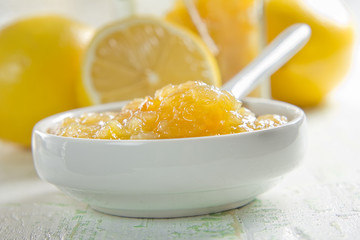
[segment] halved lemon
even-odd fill
[[[81,105],[97,104],[131,99],[151,95],[158,89],[170,83],[177,84],[189,81],[200,81],[217,86],[221,85],[219,70],[215,59],[201,39],[191,32],[163,20],[151,17],[143,17],[136,16],[116,22],[104,27],[97,32],[89,45],[84,59],[82,81],[79,87],[79,101]]]

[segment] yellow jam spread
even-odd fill
[[[73,117],[64,119],[61,124],[48,132],[56,135],[68,137],[98,139],[112,139],[116,140],[129,139],[159,139],[193,137],[219,135],[253,131],[258,130],[275,127],[287,123],[286,117],[278,115],[265,115],[257,117],[249,110],[242,106],[242,102],[236,99],[233,95],[228,92],[201,82],[187,82],[179,85],[168,85],[161,89],[157,90],[154,97],[146,97],[142,99],[136,99],[130,102],[117,112],[89,113],[84,114],[78,117]]]

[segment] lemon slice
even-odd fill
[[[216,61],[202,40],[194,34],[173,24],[157,18],[136,16],[110,24],[97,32],[89,45],[84,59],[82,80],[80,88],[80,103],[84,105],[95,104],[125,100],[152,95],[158,89],[170,83],[179,84],[188,81],[200,81],[217,86],[221,85],[220,75]]]

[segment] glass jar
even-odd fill
[[[238,73],[245,66],[257,56],[264,46],[265,38],[263,8],[263,0],[177,0],[173,1],[165,0],[150,1],[146,0],[136,0],[136,12],[140,14],[152,14],[165,17],[169,21],[179,24],[193,31],[201,37],[216,57],[220,70],[222,78],[222,82],[225,83]],[[249,96],[270,98],[270,86],[269,81],[265,81],[259,87],[250,94]]]

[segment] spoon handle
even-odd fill
[[[261,81],[275,72],[295,55],[308,41],[311,35],[311,28],[305,24],[294,24],[286,29],[271,42],[261,53],[258,57],[249,64],[240,72],[223,86],[222,88],[231,92],[236,98],[241,99],[251,92]]]

